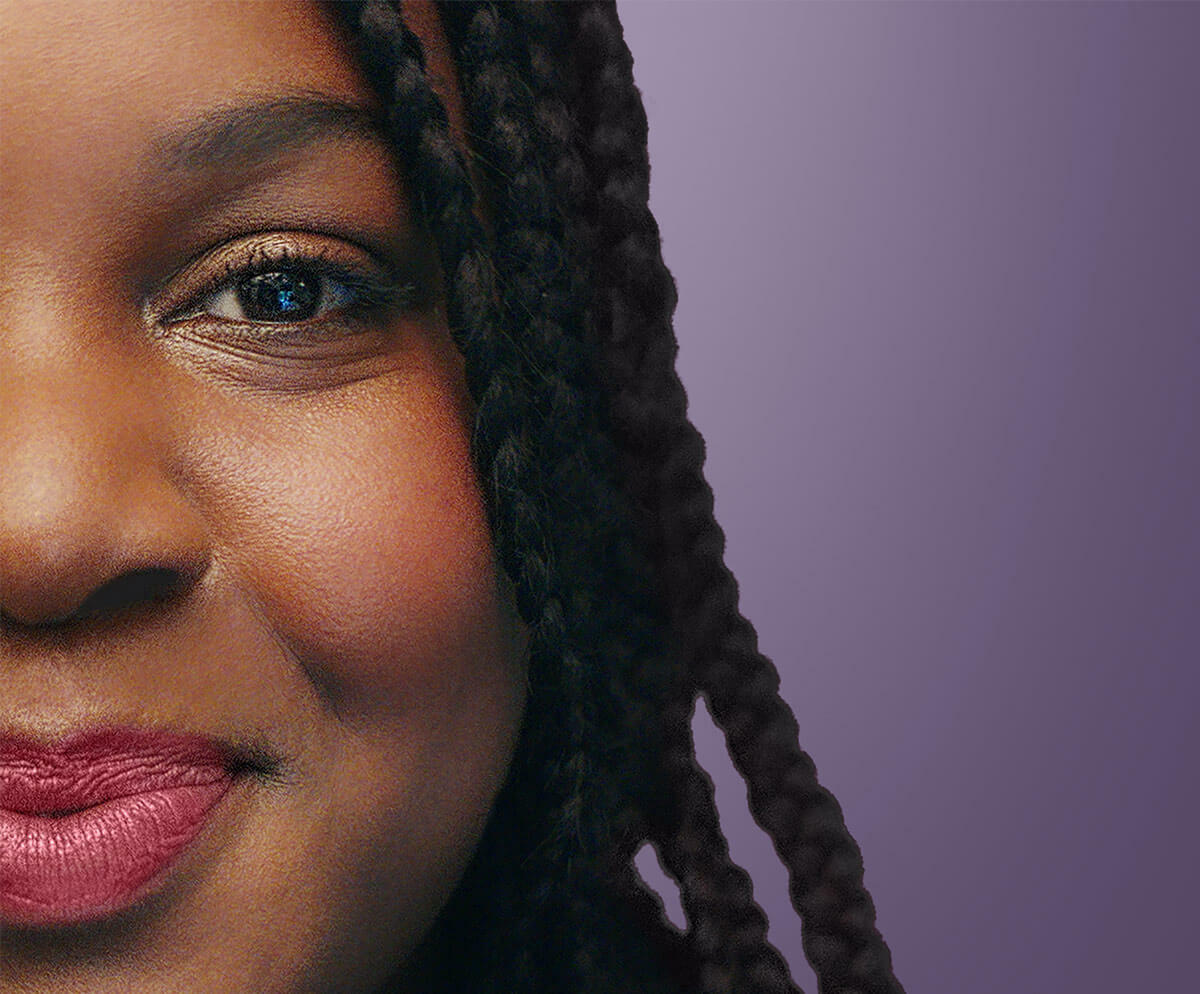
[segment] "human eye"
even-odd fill
[[[300,232],[278,232],[236,240],[216,248],[183,268],[146,308],[149,321],[162,333],[217,338],[229,344],[250,348],[260,345],[318,345],[383,326],[399,313],[417,306],[422,296],[414,273],[406,279],[398,270],[360,247],[332,237]]]
[[[223,287],[208,296],[201,304],[199,312],[233,322],[288,323],[315,319],[334,311],[369,306],[375,302],[357,279],[340,272],[333,274],[322,271],[325,267],[306,258],[268,261],[262,271],[250,270],[232,274]]]

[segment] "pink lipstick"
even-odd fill
[[[55,746],[44,746],[27,739],[0,737],[0,926],[50,926],[72,924],[100,918],[129,906],[147,891],[199,833],[211,811],[233,784],[229,751],[204,737],[120,729],[83,733]]]

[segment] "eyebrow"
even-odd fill
[[[355,139],[387,144],[384,122],[379,114],[369,107],[317,94],[297,94],[215,109],[201,116],[196,122],[161,136],[152,143],[152,158],[157,169],[170,173],[213,173],[248,169],[280,154],[325,141]]]

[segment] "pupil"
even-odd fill
[[[257,274],[242,281],[237,286],[236,295],[243,312],[250,321],[283,322],[304,320],[316,313],[319,300],[320,278],[299,270],[290,270]]]

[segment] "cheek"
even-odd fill
[[[477,843],[516,742],[524,700],[524,635],[497,577],[484,508],[471,465],[459,379],[453,366],[432,353],[413,357],[394,372],[309,397],[223,393],[201,383],[181,405],[178,422],[188,433],[181,479],[211,528],[217,563],[210,581],[256,614],[281,652],[262,662],[265,686],[303,686],[301,707],[283,707],[270,695],[256,702],[261,720],[296,742],[298,778],[265,802],[256,837],[271,841],[263,848],[249,847],[224,900],[241,905],[293,909],[273,919],[281,928],[264,948],[302,960],[316,945],[332,949],[330,961],[363,965],[371,949],[393,963],[415,945],[444,903]],[[299,930],[304,924],[315,930],[311,943]]]
[[[372,379],[317,398],[227,398],[216,424],[224,426],[225,435],[206,435],[205,480],[200,489],[231,579],[256,606],[276,636],[340,710],[394,710],[460,692],[482,679],[493,684],[499,660],[512,653],[513,627],[500,592],[482,500],[470,465],[469,446],[459,403],[446,382],[426,365],[418,374]]]
[[[256,562],[245,564],[244,574],[281,634],[305,661],[331,669],[327,676],[343,680],[350,691],[355,683],[384,684],[392,678],[423,677],[420,669],[479,653],[495,618],[496,598],[491,552],[479,500],[464,469],[468,453],[440,425],[423,420],[388,433],[362,428],[326,434],[320,444],[295,455],[289,491],[274,497],[270,518],[257,518],[265,531]],[[402,669],[389,665],[392,660],[409,664]]]

